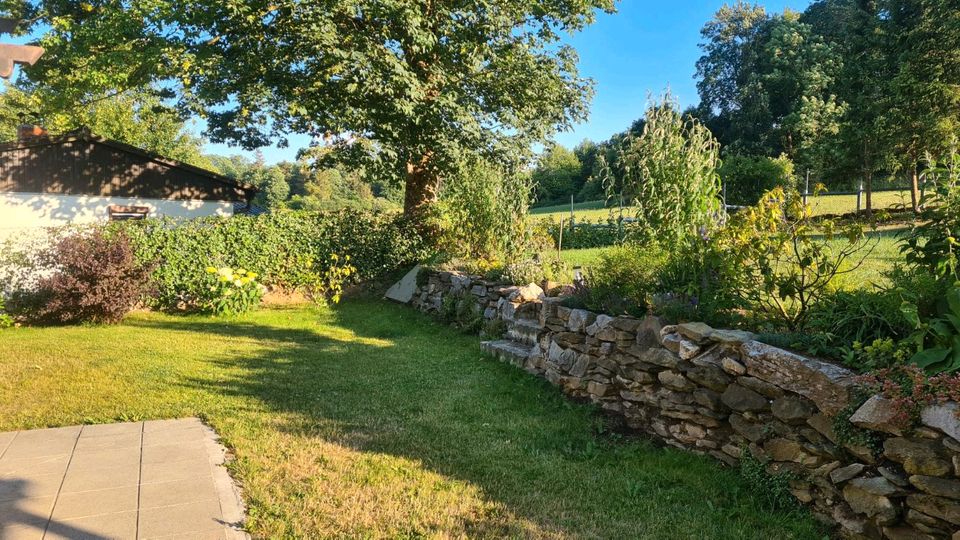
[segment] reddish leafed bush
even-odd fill
[[[58,241],[45,255],[54,270],[39,280],[38,288],[26,314],[27,318],[43,323],[64,324],[85,322],[100,323],[117,323],[136,306],[148,291],[152,268],[138,263],[128,238],[122,233],[106,234],[101,228],[75,234]]]

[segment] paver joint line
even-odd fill
[[[31,494],[12,500],[17,507],[46,498],[49,507],[32,509],[33,523],[19,520],[14,524],[49,539],[82,537],[101,538],[187,537],[250,539],[241,529],[245,513],[238,489],[225,468],[226,450],[218,441],[215,431],[197,418],[171,420],[67,427],[43,430],[0,433],[0,468],[23,476],[22,481],[31,486]],[[49,461],[61,463],[59,472],[51,472],[56,466],[37,467]],[[19,440],[15,452],[7,452]],[[152,443],[147,460],[147,442]]]

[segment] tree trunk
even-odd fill
[[[912,160],[911,165],[911,199],[912,209],[914,213],[919,213],[919,202],[920,197],[919,190],[919,179],[918,168],[916,160]]]
[[[868,168],[865,170],[864,179],[865,203],[865,214],[867,218],[872,218],[872,178],[873,174],[872,169]]]
[[[417,163],[408,163],[405,182],[404,215],[419,223],[425,216],[426,211],[437,200],[439,189],[439,177],[427,167],[428,158],[424,157]]]

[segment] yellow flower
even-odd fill
[[[256,278],[258,276],[256,273],[252,272],[247,272],[247,277],[251,279],[251,280]]]
[[[206,267],[205,271],[210,274],[213,274],[217,272],[217,270],[215,267],[209,266],[207,267]]]
[[[219,269],[218,268],[217,273],[222,276],[232,276],[233,272],[231,268],[227,267],[223,267]]]
[[[237,287],[241,287],[243,284],[243,282],[239,279],[235,280],[234,279],[233,284]]]
[[[239,282],[240,281],[242,285],[246,285],[247,284],[251,281],[250,278],[246,277],[242,277],[244,278],[240,278]]]
[[[349,255],[348,255],[345,257],[345,261],[350,261],[351,259]]]
[[[218,277],[218,281],[222,282],[226,282],[230,280],[229,279],[227,276],[221,275]]]
[[[334,253],[335,254],[331,254],[331,260],[336,261],[339,259],[338,255]]]
[[[247,272],[246,270],[241,268],[242,269],[237,269],[235,272],[236,274],[241,275],[246,274]]]

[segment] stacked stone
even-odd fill
[[[824,520],[838,525],[845,537],[903,539],[960,538],[960,424],[957,404],[950,403],[924,409],[920,427],[905,430],[897,426],[893,404],[878,395],[868,400],[849,419],[851,423],[880,435],[881,448],[869,449],[841,439],[833,430],[834,418],[847,408],[855,374],[842,367],[801,356],[756,341],[751,333],[713,329],[699,322],[664,327],[657,318],[614,317],[562,306],[562,300],[483,283],[483,298],[496,316],[510,323],[536,318],[538,332],[529,353],[514,358],[513,362],[561,387],[570,396],[589,399],[610,412],[624,416],[629,426],[674,446],[710,456],[735,466],[745,452],[767,461],[769,473],[790,473],[792,493]],[[420,306],[432,305],[431,295],[444,295],[481,283],[432,274],[418,301]]]

